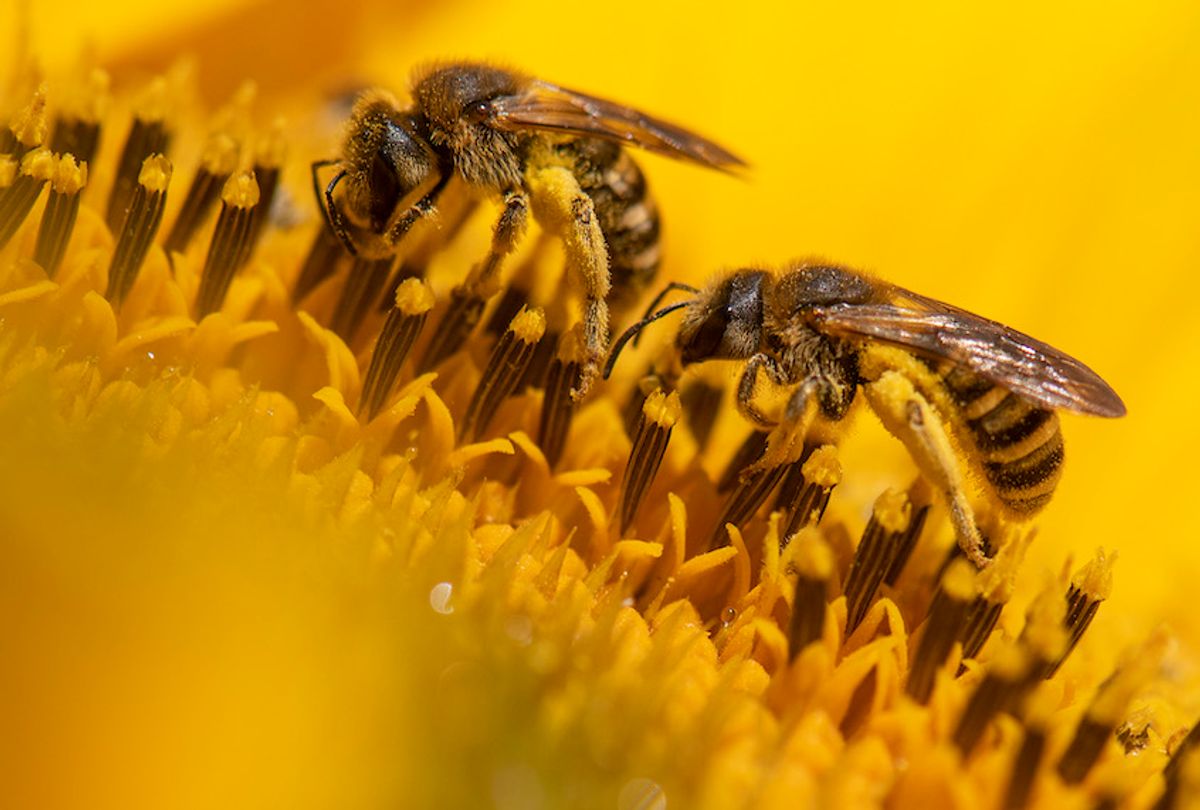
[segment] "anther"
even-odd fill
[[[100,69],[92,69],[84,80],[67,83],[59,111],[56,115],[49,146],[53,152],[60,154],[70,153],[82,164],[92,163],[98,148],[102,121],[108,109],[110,79],[108,74]]]
[[[991,661],[988,671],[967,702],[953,736],[953,741],[963,755],[968,756],[976,746],[994,716],[1016,704],[1028,687],[1029,681],[1030,662],[1028,652],[1016,645],[1009,645],[998,651]]]
[[[419,334],[434,303],[434,297],[428,286],[420,279],[407,279],[398,287],[394,300],[394,306],[388,315],[373,350],[371,359],[364,381],[359,411],[366,414],[368,419],[373,419],[385,403],[404,362]]]
[[[1075,575],[1066,595],[1066,609],[1064,624],[1067,630],[1067,643],[1062,655],[1043,669],[1043,677],[1048,678],[1052,677],[1074,649],[1091,623],[1101,603],[1110,596],[1112,588],[1112,569],[1116,556],[1107,554],[1101,548],[1095,557]]]
[[[0,170],[0,181],[10,180],[9,184],[0,190],[0,249],[7,245],[25,220],[41,192],[42,187],[52,178],[59,162],[47,148],[39,147],[25,153],[19,162],[19,170],[15,161],[6,160]]]
[[[890,568],[911,523],[912,507],[905,494],[897,490],[889,489],[878,498],[855,554],[843,590],[846,596],[847,614],[845,633],[849,636],[866,615],[874,599],[877,589]]]
[[[51,279],[55,274],[63,257],[75,224],[79,206],[81,192],[87,181],[87,164],[79,164],[71,154],[60,156],[56,162],[55,171],[51,181],[51,189],[38,231],[34,256],[35,260]]]
[[[132,286],[159,228],[166,202],[166,195],[172,171],[171,163],[163,155],[152,155],[144,160],[125,219],[122,225],[109,267],[106,298],[118,309]]]
[[[630,455],[622,482],[619,506],[620,529],[623,534],[632,523],[639,507],[650,487],[663,459],[674,427],[681,415],[681,405],[678,393],[658,390],[648,396],[642,410],[642,417],[634,433]]]
[[[393,257],[373,259],[359,255],[354,258],[331,319],[330,328],[347,343],[351,343],[358,329],[385,285],[393,262]]]
[[[640,421],[643,407],[648,396],[655,391],[667,386],[661,376],[656,371],[652,362],[636,380],[627,397],[622,407],[622,423],[627,437],[632,438]]]
[[[3,140],[0,144],[0,151],[10,155],[19,165],[24,156],[44,143],[47,129],[46,116],[46,104],[47,86],[43,83],[36,90],[31,101],[14,118],[5,132]]]
[[[789,653],[792,659],[809,645],[821,639],[825,622],[828,587],[834,571],[834,563],[831,550],[819,532],[811,527],[804,527],[796,536],[792,563],[797,573],[789,632]]]
[[[579,385],[581,366],[581,342],[577,327],[565,333],[559,341],[556,354],[549,366],[545,381],[543,402],[539,426],[539,445],[550,467],[554,468],[561,458],[575,407],[575,402],[570,393]]]
[[[250,230],[255,208],[259,201],[259,191],[253,172],[240,170],[229,178],[222,191],[222,203],[202,273],[195,306],[196,318],[200,319],[220,309],[236,271],[243,265],[250,243]]]
[[[1061,778],[1068,784],[1079,784],[1094,767],[1107,743],[1115,739],[1116,729],[1124,718],[1133,699],[1155,677],[1166,646],[1166,634],[1161,634],[1132,655],[1102,684],[1079,724],[1073,738],[1058,763],[1057,769]]]
[[[135,105],[134,119],[119,161],[106,212],[106,221],[111,232],[116,233],[126,220],[126,212],[130,209],[133,197],[139,184],[140,171],[146,158],[154,154],[165,154],[170,140],[165,121],[169,93],[166,80],[160,77],[153,81]]]
[[[932,599],[928,613],[922,627],[909,670],[905,687],[906,693],[918,703],[926,704],[932,692],[937,671],[942,667],[957,641],[969,609],[976,595],[976,571],[965,559],[960,558],[953,561],[944,573],[938,590]]]
[[[451,292],[449,305],[431,339],[419,364],[420,373],[432,370],[456,352],[463,344],[480,319],[486,302],[482,299],[466,291],[460,287],[456,287]]]
[[[795,534],[806,525],[819,523],[829,502],[833,488],[841,481],[842,470],[834,445],[824,445],[804,454],[808,457],[790,465],[787,473],[780,485],[775,507],[786,515],[784,531],[781,535],[781,547],[786,548]]]
[[[538,343],[544,335],[546,323],[543,311],[539,308],[523,308],[511,321],[508,328],[498,341],[481,376],[480,381],[469,404],[459,431],[459,440],[474,439],[485,430],[504,399],[513,393],[522,377]]]
[[[200,166],[193,179],[177,217],[164,243],[164,249],[168,252],[184,252],[200,227],[215,205],[225,184],[237,165],[239,149],[237,144],[227,133],[217,133],[210,137],[202,155]]]

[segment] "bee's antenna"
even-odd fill
[[[619,354],[627,343],[639,334],[644,327],[661,318],[692,303],[691,299],[670,305],[658,311],[648,315],[628,328],[617,340],[614,344],[602,374],[603,379],[608,379],[611,373]]]
[[[327,224],[351,256],[356,256],[357,252],[350,235],[348,226],[343,215],[334,202],[333,193],[338,183],[348,174],[344,169],[338,172],[330,181],[322,193],[318,176],[319,169],[328,166],[341,163],[337,160],[318,160],[311,164],[313,187],[320,208]]]
[[[671,292],[677,290],[682,290],[692,294],[699,294],[698,288],[692,286],[681,282],[670,282],[667,286],[656,295],[643,313],[642,320],[645,321],[666,296]],[[633,345],[636,347],[640,338],[635,336]]]

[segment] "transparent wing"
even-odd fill
[[[690,160],[710,167],[724,169],[745,165],[744,161],[715,143],[685,129],[653,117],[633,108],[535,80],[521,93],[489,100],[486,120],[494,127],[509,130],[536,129],[604,138],[634,145],[674,158]]]
[[[1107,417],[1124,416],[1126,409],[1117,393],[1085,364],[1047,344],[1011,328],[953,306],[889,284],[889,303],[839,304],[816,309],[815,322],[819,331],[846,338],[863,337],[904,348],[929,357],[952,361],[1030,401],[1045,407]]]

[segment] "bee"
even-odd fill
[[[715,360],[744,361],[736,395],[739,412],[761,429],[774,429],[773,438],[801,435],[813,418],[839,423],[848,413],[859,388],[887,430],[903,442],[924,476],[944,495],[961,549],[981,569],[987,561],[968,497],[959,458],[964,456],[999,514],[1016,521],[1029,518],[1049,502],[1061,474],[1064,455],[1057,409],[1111,418],[1125,415],[1125,405],[1111,387],[1083,363],[1040,341],[997,322],[844,267],[799,262],[778,274],[759,269],[740,269],[701,290],[679,283],[669,285],[650,307],[652,311],[670,290],[687,290],[693,297],[650,312],[618,338],[603,373],[607,379],[623,346],[651,322],[683,308],[667,380],[692,364]],[[760,373],[787,392],[786,407],[773,419],[754,403]]]
[[[501,260],[517,246],[531,213],[545,229],[558,235],[565,244],[569,276],[580,284],[583,296],[583,333],[587,356],[575,398],[585,394],[607,350],[609,333],[608,301],[629,302],[653,277],[659,265],[659,217],[641,171],[622,147],[629,143],[663,155],[722,170],[744,165],[737,156],[698,135],[633,109],[514,72],[483,64],[451,63],[418,73],[412,86],[413,103],[405,109],[390,94],[378,90],[365,93],[353,108],[339,159],[313,163],[314,191],[329,226],[350,253],[382,258],[391,255],[415,223],[436,213],[438,199],[451,179],[458,176],[475,194],[498,198],[503,204],[488,255],[454,293],[476,303],[467,309],[477,318],[485,301],[497,290]],[[317,170],[331,164],[338,169],[322,193]]]

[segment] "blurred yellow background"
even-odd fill
[[[1195,404],[1200,382],[1200,127],[1200,6],[1193,2],[1012,4],[993,9],[977,4],[814,3],[722,4],[622,2],[319,2],[220,0],[172,9],[142,0],[34,3],[28,14],[30,49],[50,71],[65,69],[87,47],[113,73],[116,90],[190,52],[199,57],[198,79],[207,102],[218,104],[245,77],[259,81],[263,105],[287,110],[357,83],[378,82],[403,90],[410,67],[436,57],[494,58],[564,85],[631,103],[709,135],[746,157],[753,168],[745,181],[650,157],[643,160],[664,215],[665,279],[702,279],[722,268],[815,255],[874,271],[897,283],[1007,323],[1074,354],[1103,375],[1125,399],[1130,416],[1116,422],[1065,417],[1068,462],[1057,497],[1040,518],[1033,564],[1058,567],[1066,551],[1084,559],[1099,544],[1120,551],[1114,595],[1096,621],[1116,638],[1133,638],[1166,618],[1200,651],[1200,613],[1189,604],[1200,574],[1200,512],[1194,504],[1200,432]],[[878,491],[870,473],[905,463],[902,449],[864,418],[843,460],[864,491]],[[26,11],[0,14],[0,42],[13,42]]]

